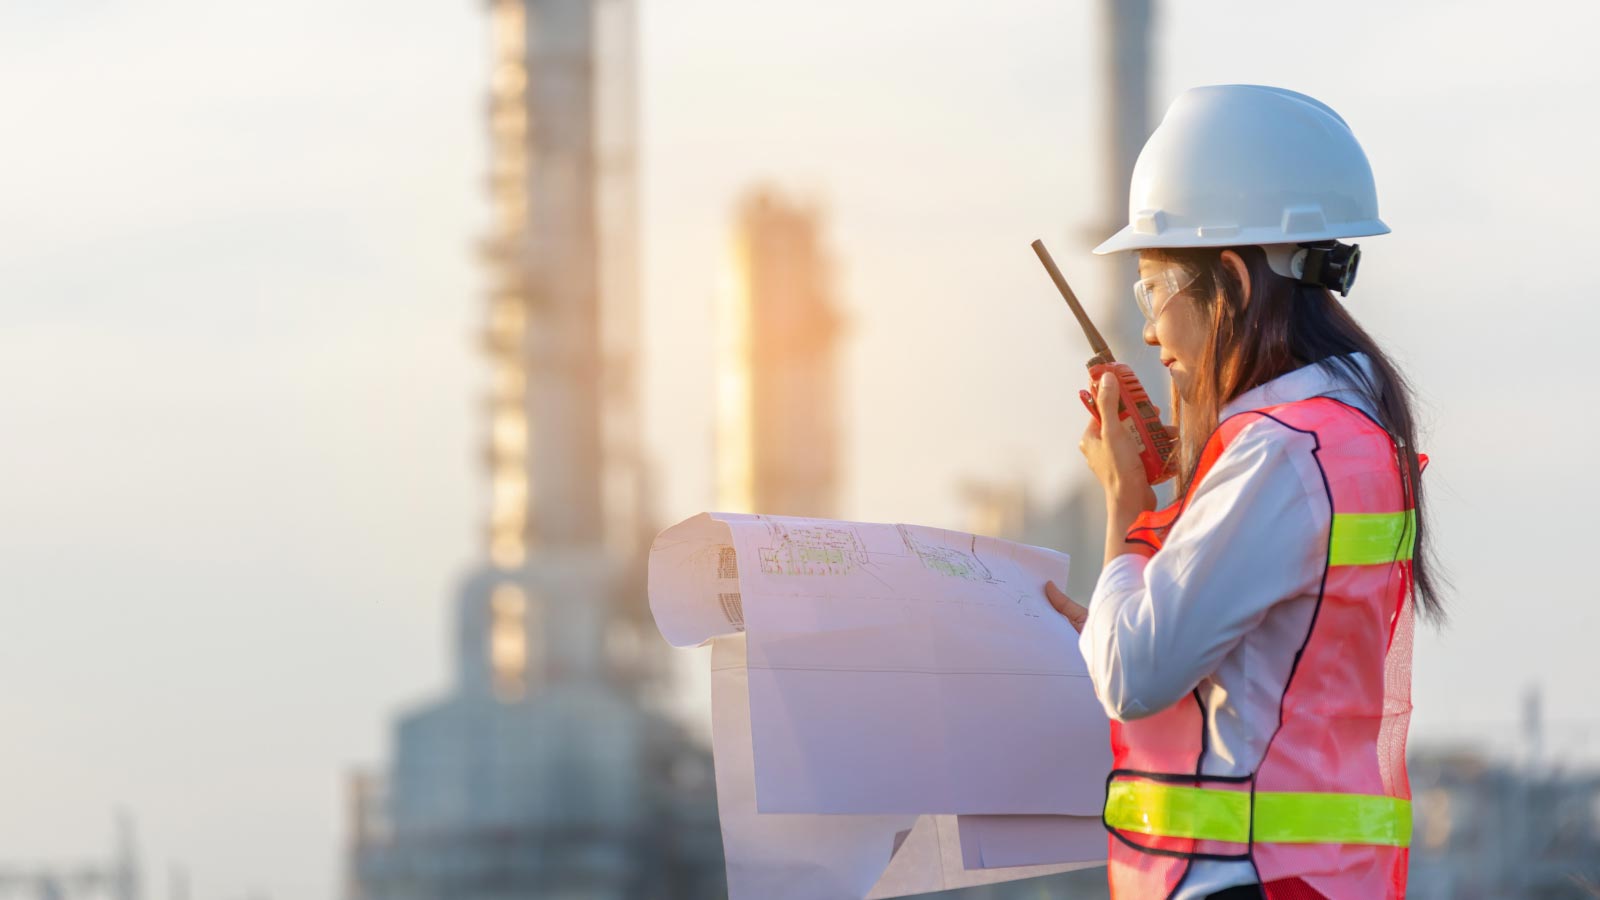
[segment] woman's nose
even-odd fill
[[[1142,338],[1147,345],[1156,346],[1159,344],[1154,323],[1147,320],[1144,325],[1142,333]]]

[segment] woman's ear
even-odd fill
[[[1229,249],[1221,251],[1220,260],[1224,268],[1240,289],[1241,299],[1241,309],[1247,308],[1250,302],[1252,287],[1248,268],[1241,256],[1234,250]]]

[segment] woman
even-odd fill
[[[1433,568],[1425,562],[1426,530],[1409,388],[1397,368],[1330,291],[1348,292],[1360,254],[1339,239],[1384,233],[1368,161],[1342,118],[1310,97],[1272,88],[1235,85],[1193,89],[1176,100],[1137,160],[1130,195],[1130,224],[1095,252],[1138,251],[1137,299],[1147,318],[1143,336],[1171,373],[1179,450],[1173,464],[1178,501],[1157,513],[1135,438],[1106,415],[1086,430],[1079,446],[1105,492],[1108,514],[1104,569],[1087,609],[1048,584],[1049,601],[1081,631],[1080,646],[1112,726],[1113,760],[1104,817],[1111,836],[1108,875],[1115,898],[1367,898],[1404,896],[1411,819],[1405,761],[1413,603],[1429,618],[1443,614]],[[1097,386],[1099,409],[1117,409],[1118,384],[1108,377]]]

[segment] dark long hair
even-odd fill
[[[1210,324],[1212,336],[1200,363],[1189,404],[1172,391],[1179,446],[1177,489],[1181,493],[1192,479],[1205,443],[1218,426],[1220,407],[1244,392],[1298,368],[1318,363],[1351,383],[1367,401],[1398,448],[1402,488],[1417,513],[1412,566],[1414,601],[1428,620],[1441,624],[1445,617],[1442,588],[1448,586],[1440,574],[1431,546],[1418,458],[1412,389],[1398,368],[1330,291],[1273,273],[1260,246],[1224,248],[1190,248],[1140,253],[1181,267],[1197,277],[1187,291]],[[1222,262],[1222,251],[1232,250],[1243,259],[1250,282],[1250,301],[1247,305],[1235,271]],[[1364,353],[1371,363],[1372,378],[1347,354]]]

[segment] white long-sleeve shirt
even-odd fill
[[[1324,565],[1332,512],[1313,451],[1314,439],[1265,417],[1252,417],[1223,451],[1166,537],[1162,549],[1149,558],[1133,553],[1117,556],[1102,570],[1079,641],[1097,694],[1109,716],[1124,721],[1155,714],[1197,691],[1206,715],[1207,743],[1200,770],[1207,775],[1247,775],[1256,768],[1277,725],[1280,702],[1293,662],[1310,626]],[[1340,375],[1311,364],[1244,393],[1223,408],[1220,417],[1320,395],[1331,396],[1373,414],[1371,407]],[[1258,879],[1251,863],[1195,860],[1176,897],[1187,900]],[[1370,360],[1362,353],[1351,358],[1370,374]]]

